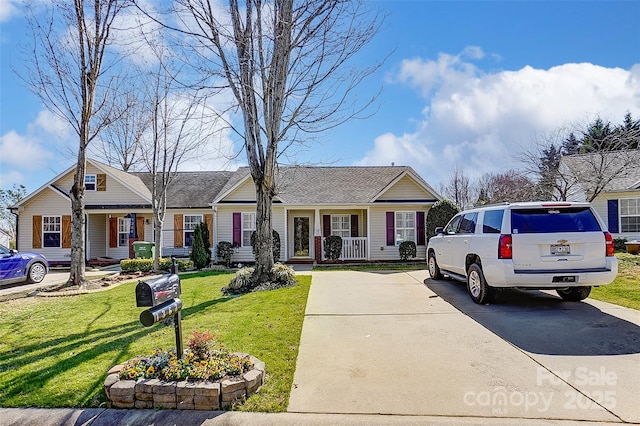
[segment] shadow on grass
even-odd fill
[[[113,306],[109,302],[97,315],[88,322],[85,331],[51,339],[44,338],[36,343],[26,341],[22,344],[13,347],[10,351],[0,354],[0,372],[10,372],[14,374],[4,374],[4,379],[0,379],[0,406],[19,403],[14,398],[27,394],[37,392],[50,382],[70,371],[81,368],[107,353],[113,354],[110,362],[112,367],[131,358],[130,350],[131,344],[158,330],[156,326],[144,327],[137,320],[89,331],[89,327],[112,310]],[[99,378],[75,391],[75,396],[69,396],[69,400],[77,401],[84,406],[97,406],[106,400],[102,386],[107,370],[99,373]],[[183,309],[183,319],[202,312],[214,306],[232,299],[224,297],[208,301]],[[59,406],[65,402],[43,398],[43,404],[50,406]],[[59,321],[66,321],[62,314]],[[58,387],[64,388],[61,383]]]

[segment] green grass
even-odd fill
[[[96,407],[106,402],[103,385],[108,369],[135,356],[145,354],[156,348],[175,348],[174,328],[159,324],[146,328],[137,320],[142,309],[135,306],[134,282],[104,292],[57,298],[26,298],[0,303],[0,407]],[[230,281],[231,274],[201,273],[182,277],[182,323],[184,344],[193,330],[207,330],[220,337],[225,347],[232,351],[250,353],[266,363],[265,383],[260,392],[247,400],[239,410],[277,412],[286,410],[293,379],[306,302],[311,280],[311,276],[298,276],[299,284],[292,288],[246,294],[238,297],[221,297],[220,289]]]
[[[640,256],[623,253],[618,253],[616,256],[619,262],[619,272],[614,282],[608,285],[592,289],[590,297],[594,299],[640,310]]]
[[[427,268],[426,262],[420,261],[421,262],[401,263],[374,263],[357,265],[351,264],[331,264],[317,265],[313,267],[313,271],[395,271],[399,270],[401,271],[422,270]]]

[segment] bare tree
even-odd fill
[[[469,177],[465,175],[464,170],[456,165],[445,182],[441,186],[441,194],[455,203],[459,209],[464,210],[472,206],[474,201],[474,192]]]
[[[549,198],[560,200],[581,200],[592,201],[608,187],[613,181],[630,176],[640,163],[640,151],[637,146],[640,139],[640,124],[627,114],[623,125],[615,126],[598,118],[582,128],[575,126],[566,137],[561,130],[539,142],[533,144],[527,150],[520,154],[519,158],[530,175],[534,176]]]
[[[14,184],[11,189],[4,189],[0,188],[0,229],[9,235],[10,239],[10,246],[15,247],[17,233],[16,230],[16,218],[10,208],[16,204],[27,195],[26,188],[24,185]]]
[[[111,121],[110,125],[105,128],[96,142],[90,149],[92,155],[110,165],[126,172],[134,169],[140,161],[142,139],[150,125],[149,109],[143,100],[143,89],[137,85],[129,85],[128,89],[121,90],[122,94],[115,99],[113,107],[116,115],[119,119]]]
[[[154,50],[157,60],[155,68],[149,75],[145,82],[146,92],[144,103],[148,109],[146,114],[149,119],[149,130],[141,142],[141,155],[145,170],[150,181],[154,222],[154,239],[157,249],[154,258],[154,269],[158,270],[163,231],[167,205],[167,190],[176,176],[177,170],[181,163],[196,156],[202,142],[210,136],[212,132],[206,128],[207,121],[204,117],[212,114],[195,92],[186,91],[177,81],[181,70],[164,47],[156,47]]]
[[[210,88],[230,91],[242,117],[242,125],[234,128],[243,140],[249,166],[256,190],[256,263],[253,286],[269,280],[273,263],[271,210],[273,197],[277,194],[275,175],[279,156],[284,155],[288,148],[305,142],[303,137],[338,125],[362,113],[375,97],[363,101],[352,96],[354,90],[363,79],[375,71],[380,64],[370,67],[348,67],[348,60],[364,47],[378,32],[380,20],[363,9],[363,1],[321,0],[277,0],[272,2],[231,0],[225,11],[216,2],[209,0],[176,0],[175,14],[182,20],[176,29],[189,36],[192,49],[190,59],[201,75],[210,75]]]
[[[109,122],[110,114],[105,112],[110,109],[114,80],[108,76],[114,63],[106,61],[108,47],[112,41],[112,32],[116,18],[128,4],[127,0],[58,0],[47,7],[42,4],[29,9],[27,19],[32,35],[32,50],[29,55],[31,73],[25,79],[34,93],[42,100],[46,107],[70,125],[78,136],[78,152],[73,185],[70,192],[72,216],[71,235],[71,261],[70,284],[85,286],[85,212],[84,205],[86,160],[87,148],[91,142]]]
[[[476,203],[477,206],[506,202],[511,202],[534,201],[540,199],[539,190],[538,186],[532,181],[521,173],[514,170],[510,170],[506,172],[494,174],[490,173],[481,176],[476,183],[477,187],[478,199]]]

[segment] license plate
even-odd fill
[[[570,254],[570,246],[568,245],[551,245],[550,251],[551,250],[551,255],[565,255]]]

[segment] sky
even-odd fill
[[[367,99],[380,91],[369,118],[349,121],[338,128],[318,135],[314,144],[287,160],[297,163],[340,166],[361,165],[410,165],[436,190],[449,177],[453,167],[458,167],[471,177],[521,168],[522,153],[541,143],[575,128],[582,128],[597,117],[619,124],[627,112],[640,119],[640,1],[436,1],[368,0],[387,16],[376,39],[352,60],[366,67],[384,58],[381,68],[358,88],[357,97]],[[73,145],[73,135],[26,87],[18,75],[26,73],[20,48],[28,34],[24,14],[18,0],[0,0],[0,188],[7,189],[16,184],[25,185],[28,192],[34,191],[74,164],[75,159],[67,147]],[[183,165],[182,170],[208,170],[231,169],[247,164],[243,154],[234,162],[212,154]]]

